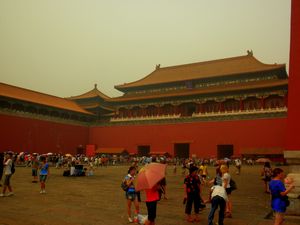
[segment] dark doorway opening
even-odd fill
[[[217,145],[217,157],[218,159],[229,158],[233,155],[234,150],[234,146],[232,145]]]
[[[138,149],[137,153],[138,151],[138,156],[148,156],[150,152],[150,145],[143,145],[136,147],[138,148],[137,151]]]
[[[85,148],[81,145],[79,145],[76,149],[76,154],[80,155],[85,154]]]
[[[175,144],[174,145],[174,156],[180,158],[189,158],[190,144],[188,143],[177,143]]]

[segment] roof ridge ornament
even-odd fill
[[[97,83],[94,84],[94,89],[97,89]]]
[[[251,50],[247,50],[247,55],[249,56],[253,56],[253,51]]]
[[[156,66],[156,70],[160,69],[160,64],[157,64]]]

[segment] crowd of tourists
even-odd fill
[[[229,172],[229,161],[223,160],[219,160],[214,163],[216,169],[215,174],[208,174],[207,165],[210,163],[204,160],[196,163],[193,159],[187,159],[182,162],[183,175],[188,169],[188,175],[183,179],[184,189],[184,198],[186,221],[192,223],[200,221],[199,213],[209,202],[211,205],[208,217],[208,225],[213,225],[213,223],[216,211],[219,209],[218,218],[218,225],[224,225],[224,218],[232,218],[232,214],[233,204],[231,198],[232,192],[237,189],[237,185],[233,180]],[[154,225],[156,216],[157,202],[161,200],[163,193],[166,200],[166,182],[165,178],[159,182],[150,189],[145,189],[146,203],[148,213],[147,217],[139,215],[140,194],[140,190],[136,190],[134,185],[138,170],[136,163],[128,169],[128,173],[125,177],[122,184],[128,188],[121,187],[125,190],[125,195],[127,203],[127,209],[128,221],[149,225]],[[265,193],[271,194],[271,206],[274,213],[274,225],[278,225],[283,224],[283,220],[284,214],[289,204],[287,194],[294,188],[294,184],[292,178],[285,178],[284,171],[280,168],[271,169],[270,163],[266,161],[261,173],[264,183]],[[242,161],[236,158],[233,162],[236,168],[236,175],[241,174]],[[209,194],[208,198],[202,197],[203,188],[209,188]],[[132,218],[131,209],[132,203],[134,206],[134,215]],[[174,173],[176,173],[176,167],[174,167]],[[192,208],[194,212],[192,215]],[[154,157],[154,162],[156,161]],[[166,163],[162,161],[161,163]]]
[[[212,225],[216,212],[219,208],[218,219],[218,225],[224,224],[224,218],[232,218],[232,213],[233,205],[231,197],[232,192],[237,188],[229,172],[229,166],[234,165],[236,169],[235,174],[241,174],[242,160],[238,159],[232,160],[214,160],[200,159],[171,160],[164,157],[142,157],[140,158],[134,158],[126,176],[125,176],[121,186],[125,192],[127,207],[128,222],[132,222],[149,225],[155,224],[157,204],[161,199],[168,199],[167,192],[167,184],[165,176],[148,189],[144,189],[146,198],[145,200],[148,212],[147,216],[141,215],[139,211],[141,199],[140,190],[136,189],[134,181],[138,175],[139,170],[138,166],[156,163],[168,164],[173,166],[173,172],[177,173],[177,165],[181,166],[184,177],[182,182],[184,186],[184,199],[186,219],[189,222],[200,222],[199,214],[206,206],[209,202],[211,204],[210,211],[208,215],[208,224]],[[107,166],[109,159],[104,156],[94,157],[87,157],[83,155],[71,156],[73,155],[33,154],[26,154],[22,153],[18,154],[9,151],[5,153],[0,153],[0,186],[2,186],[0,197],[11,196],[15,195],[10,181],[15,171],[15,165],[23,165],[32,168],[32,182],[36,183],[40,182],[40,194],[46,194],[46,181],[50,174],[50,165],[57,168],[67,168],[71,169],[74,165],[84,164],[91,168],[95,166]],[[271,194],[271,205],[275,216],[274,225],[278,225],[283,223],[284,213],[289,204],[287,194],[295,187],[292,178],[285,178],[284,171],[279,168],[272,169],[270,162],[265,162],[261,172],[262,179],[265,193]],[[211,164],[215,166],[215,173],[209,175],[207,167]],[[209,188],[209,197],[202,196],[203,188]],[[133,204],[134,212],[132,217],[131,208]]]

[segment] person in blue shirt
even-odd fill
[[[273,178],[270,182],[269,185],[269,189],[271,193],[272,198],[271,202],[271,206],[273,210],[275,213],[275,220],[274,225],[279,225],[283,223],[284,214],[288,205],[287,204],[287,194],[294,188],[294,184],[290,184],[286,190],[286,188],[283,182],[284,177],[285,179],[284,171],[280,168],[275,168],[273,171]]]
[[[40,169],[40,180],[41,190],[40,192],[41,194],[45,194],[46,193],[45,188],[45,184],[47,177],[49,174],[49,165],[46,159],[47,158],[43,156],[39,159],[41,160]]]

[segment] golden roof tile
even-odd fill
[[[54,96],[46,94],[15,86],[3,83],[0,82],[0,96],[19,100],[33,103],[51,107],[67,110],[81,113],[93,115],[93,114],[83,109],[73,101],[67,99]]]
[[[265,71],[269,71],[281,68],[285,68],[285,64],[265,64],[259,61],[254,57],[252,52],[248,51],[248,54],[244,56],[235,57],[216,60],[180,65],[161,68],[159,64],[154,71],[145,77],[141,79],[134,82],[124,84],[115,86],[116,89],[121,90],[136,87],[159,84],[182,81],[200,79],[234,75],[248,73],[252,73]]]

